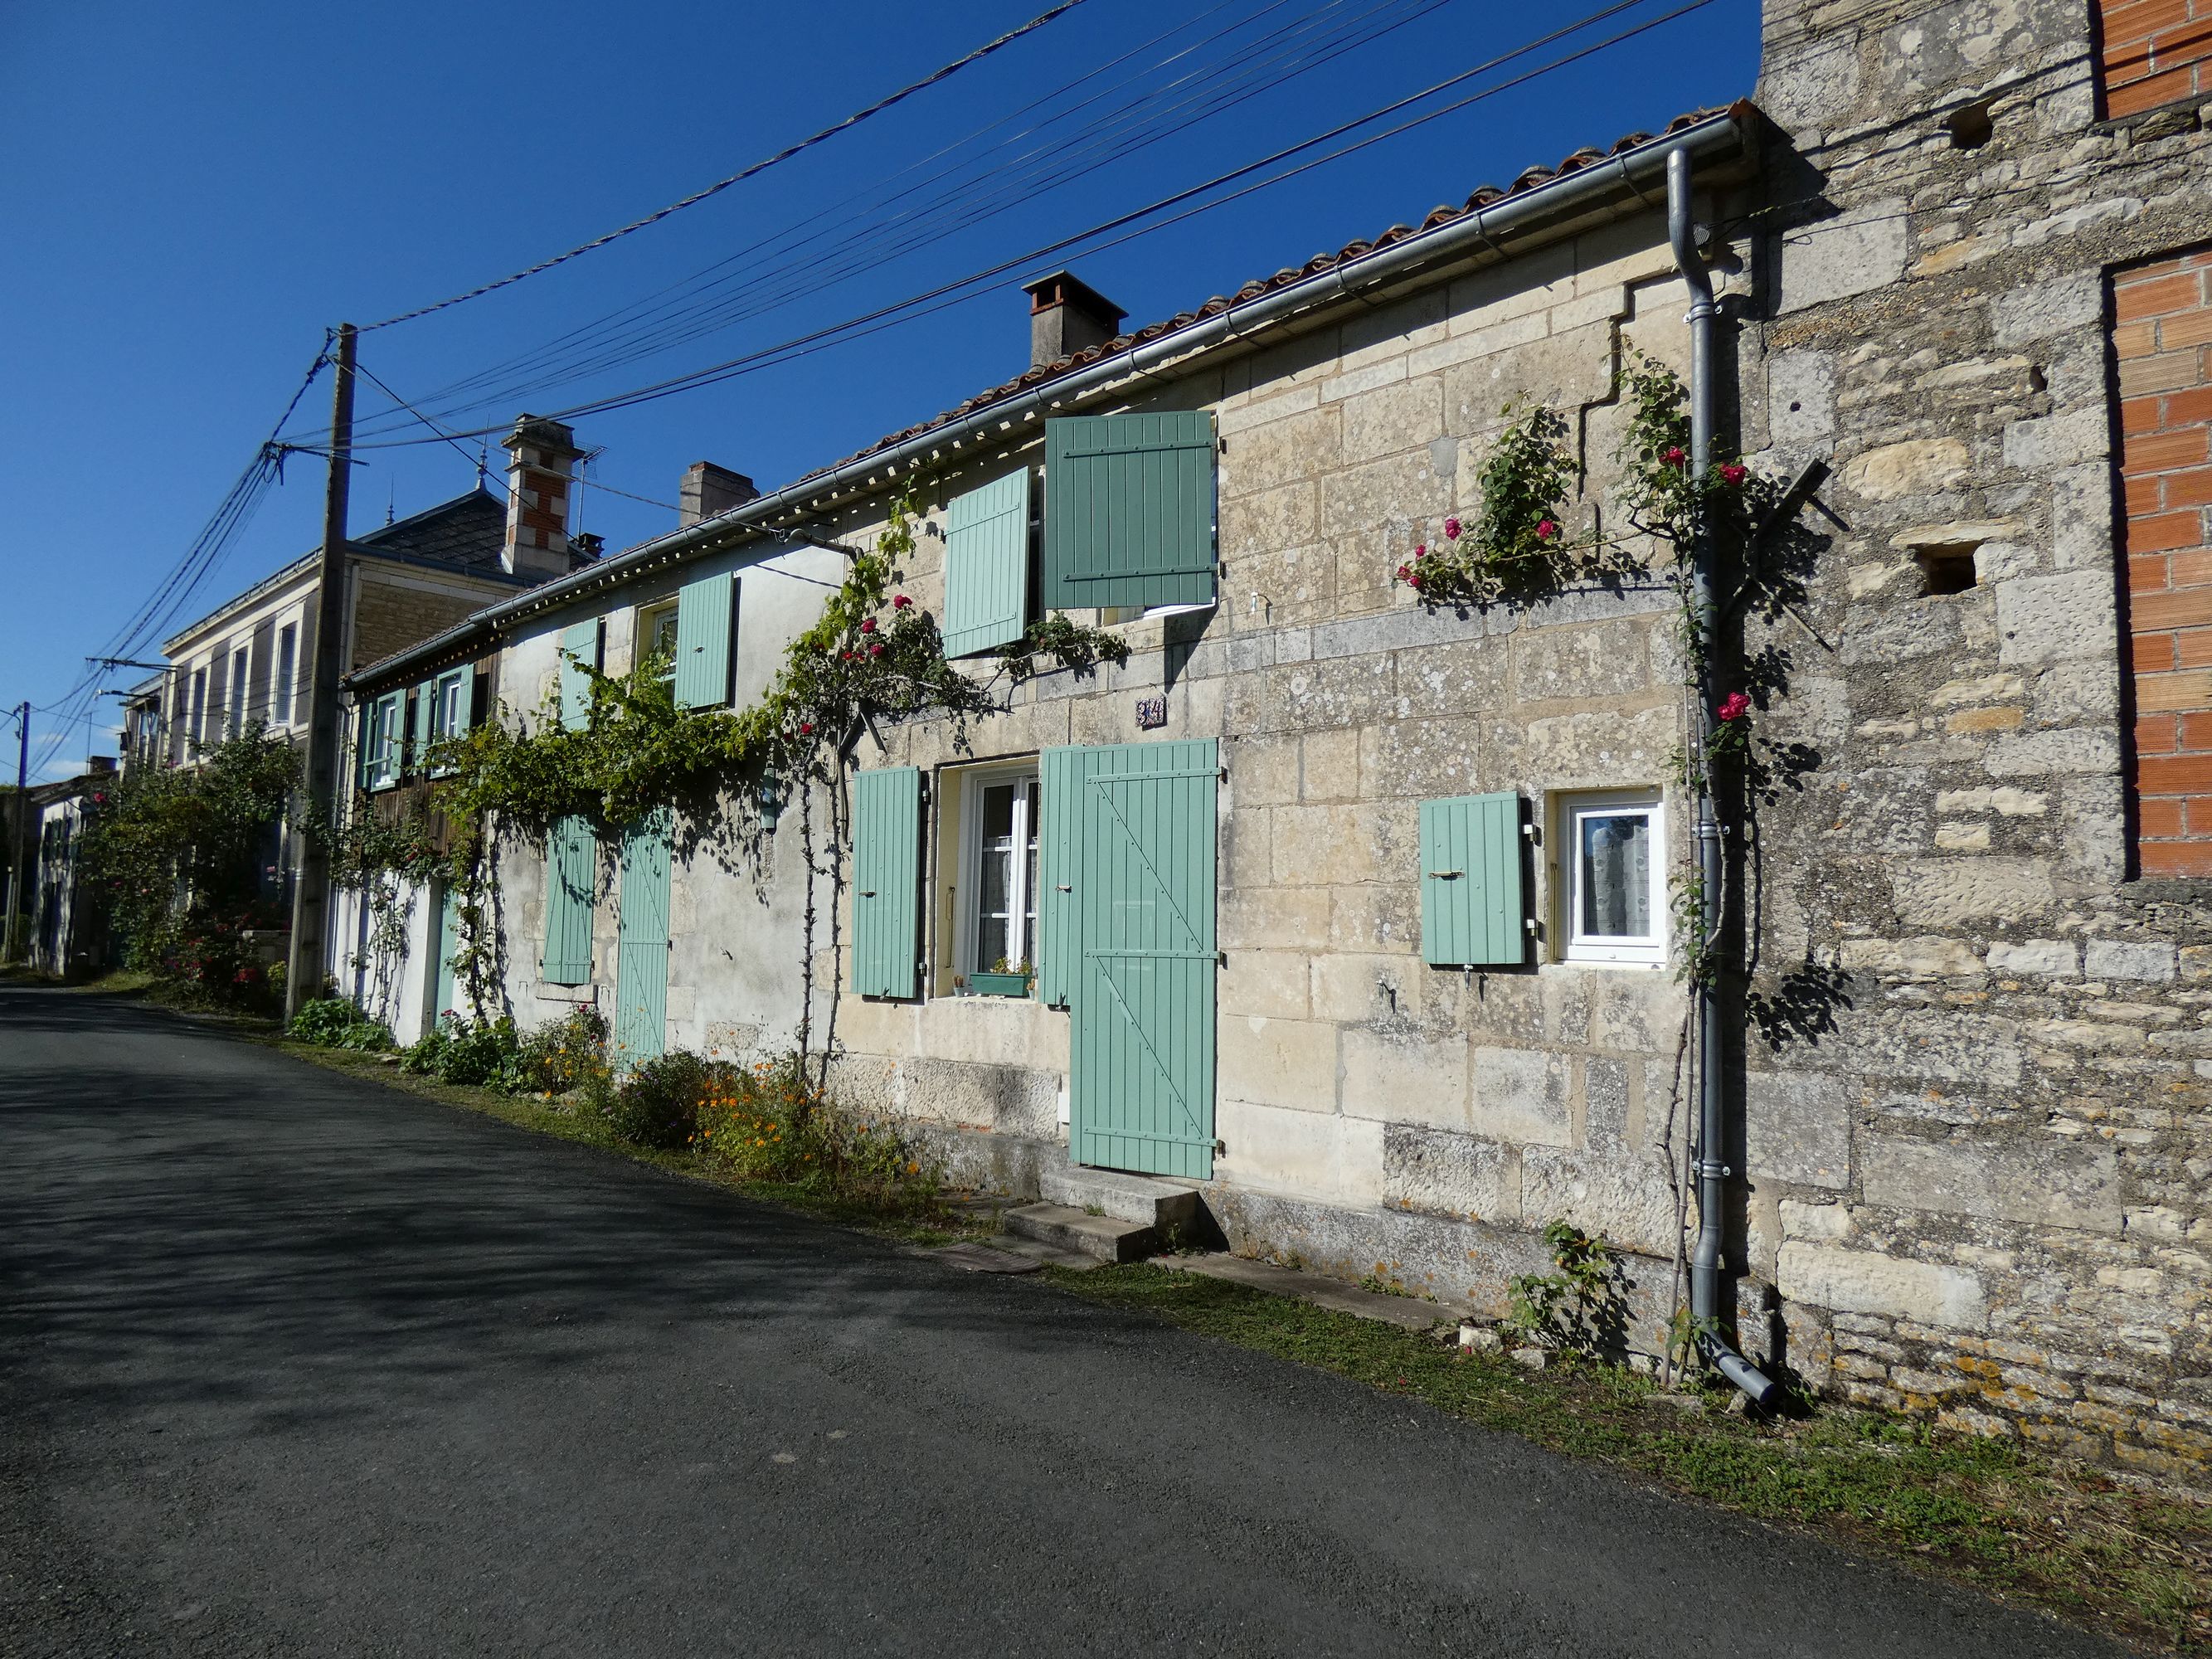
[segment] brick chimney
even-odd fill
[[[756,498],[759,492],[750,477],[708,461],[694,462],[684,474],[679,494],[679,528],[687,527]]]
[[[569,535],[571,488],[575,462],[582,453],[574,444],[572,428],[560,422],[524,414],[502,445],[511,454],[507,470],[509,496],[501,566],[511,574],[540,579],[567,574],[574,565]]]
[[[1024,291],[1031,296],[1030,367],[1042,367],[1091,346],[1102,344],[1117,337],[1126,313],[1072,274],[1063,270],[1024,285]]]

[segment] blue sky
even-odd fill
[[[833,0],[773,9],[649,0],[623,5],[161,5],[11,7],[0,29],[1,285],[12,316],[0,349],[0,480],[9,604],[0,613],[0,702],[53,704],[182,556],[289,398],[331,323],[375,321],[532,263],[677,198],[847,114],[1043,9],[1045,0],[975,0],[956,8]],[[1472,0],[1086,0],[1054,23],[852,131],[620,243],[490,297],[362,337],[362,362],[413,402],[653,295],[718,264],[735,319],[625,362],[554,364],[429,404],[453,428],[495,425],[645,384],[810,332],[989,266],[1295,143],[1583,17],[1600,0],[1502,5]],[[1758,14],[1750,0],[1715,1],[1662,27],[1212,211],[1066,263],[1143,323],[1592,143],[1751,92]],[[576,423],[605,485],[668,502],[691,460],[719,460],[770,488],[1017,373],[1026,362],[1024,280],[1061,261],[1015,269],[971,300],[788,363]],[[185,620],[314,545],[320,510],[320,462],[299,456],[186,607]],[[470,457],[436,442],[367,451],[352,495],[356,533],[469,489]],[[1662,15],[1680,0],[1650,0],[1394,118],[1391,125]],[[52,738],[50,776],[112,749],[112,701],[73,727],[33,715],[33,760]],[[671,511],[592,489],[580,525],[617,548],[670,526]],[[1249,96],[1111,161],[1104,154],[1235,93]],[[393,428],[388,399],[362,383],[363,428]],[[327,419],[326,380],[302,403],[295,429]],[[1341,54],[1272,86],[1329,41]],[[1105,162],[1055,184],[1042,168]]]

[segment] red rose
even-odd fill
[[[1411,580],[1412,574],[1410,565],[1402,564],[1397,568],[1396,574],[1397,579],[1401,581]]]
[[[1723,723],[1732,723],[1744,718],[1749,712],[1752,706],[1750,698],[1745,693],[1740,691],[1729,694],[1716,711],[1717,719]]]
[[[1664,453],[1662,458],[1666,464],[1675,466],[1682,465],[1686,459],[1684,452],[1678,447],[1670,447]]]
[[[913,602],[908,597],[902,593],[895,596],[892,601],[894,611],[902,611],[910,607]]]
[[[1446,519],[1443,528],[1447,539],[1455,540],[1461,533],[1461,522],[1454,517]]]
[[[1540,520],[1535,528],[1535,533],[1540,540],[1548,540],[1557,534],[1558,527],[1554,522],[1547,518]]]
[[[1425,544],[1418,544],[1413,551],[1413,558],[1417,560],[1425,557],[1426,550]]]
[[[878,641],[871,644],[868,648],[868,655],[872,658],[880,657],[884,653],[885,647],[882,642]]]
[[[802,722],[798,728],[801,736],[811,735],[814,730],[812,722]]]
[[[872,634],[876,631],[877,624],[875,620],[872,617],[862,619],[860,627],[860,632],[864,635]]]
[[[1729,464],[1720,469],[1722,478],[1731,486],[1741,484],[1747,476],[1747,468],[1739,464]]]
[[[1419,588],[1422,585],[1422,580],[1419,573],[1415,572],[1407,578],[1408,585],[1416,589]]]

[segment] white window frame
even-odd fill
[[[672,598],[636,607],[633,653],[633,664],[641,665],[650,655],[653,637],[665,617],[670,625],[672,651],[667,668],[659,678],[662,683],[672,684],[675,672],[674,654],[675,630],[680,609],[678,599]]]
[[[380,696],[368,704],[368,717],[366,722],[372,760],[367,786],[373,792],[391,788],[399,781],[398,728],[404,725],[406,706],[404,699],[389,701]]]
[[[288,622],[277,632],[276,660],[272,675],[270,699],[271,727],[289,728],[292,725],[296,696],[295,681],[298,665],[298,623]]]
[[[1668,850],[1663,791],[1655,787],[1562,793],[1555,797],[1552,819],[1558,858],[1554,865],[1557,936],[1562,943],[1559,959],[1573,963],[1647,968],[1664,967],[1668,959],[1669,918],[1666,880]],[[1650,825],[1649,910],[1653,933],[1646,938],[1583,934],[1580,931],[1585,877],[1580,821],[1586,817],[1620,816],[1632,811],[1647,814]]]
[[[1027,848],[1030,839],[1038,839],[1041,855],[1041,779],[1036,760],[962,770],[960,774],[960,817],[954,891],[955,933],[952,971],[963,982],[970,974],[992,971],[990,963],[979,961],[981,876],[983,837],[981,822],[985,790],[1010,783],[1018,785],[1014,805],[1013,833],[1015,848],[1009,895],[1009,915],[1025,919],[1035,907],[1035,896],[1029,892]]]

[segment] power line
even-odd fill
[[[1437,83],[1270,155],[1089,228],[861,315],[703,368],[555,411],[550,418],[566,420],[628,407],[788,362],[963,302],[979,284],[1081,245],[1094,252],[1155,232],[1440,118],[1670,23],[1713,3],[1715,0],[1689,0],[1664,14],[1453,102],[1155,223],[1137,226],[1139,222],[1370,124],[1638,4],[1642,0],[1623,0]],[[361,447],[403,447],[435,440],[389,439]],[[486,435],[501,428],[486,428],[455,435]],[[1113,231],[1127,232],[1105,242],[1093,240]]]
[[[862,122],[992,54],[1068,12],[1084,0],[1061,0],[1060,3],[1024,24],[867,106],[763,160],[627,225],[532,265],[459,294],[362,327],[363,333],[431,314],[523,281],[629,235],[708,198]]]

